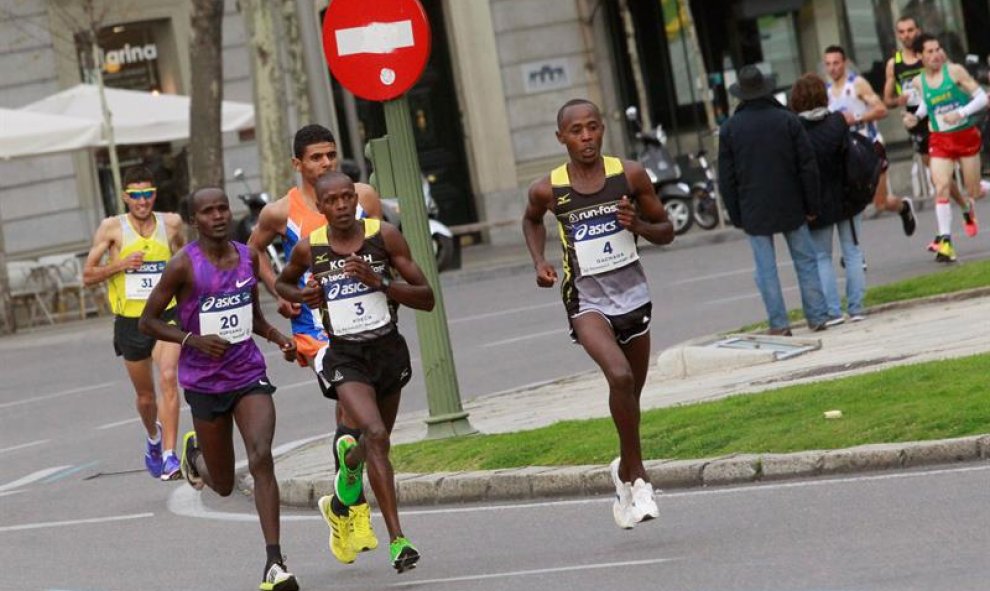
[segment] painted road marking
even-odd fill
[[[478,320],[505,315],[543,309],[545,308],[558,307],[562,304],[558,301],[530,306],[520,307],[485,313],[451,319],[448,322],[448,324],[454,324]]]
[[[71,466],[57,466],[40,470],[4,485],[0,485],[0,492],[11,490],[15,489],[26,484],[41,480],[61,471],[73,467]]]
[[[51,441],[48,439],[44,439],[22,444],[0,449],[0,453],[3,453],[13,451],[47,443]]]
[[[0,409],[15,406],[48,400],[98,389],[104,389],[114,384],[116,382],[108,382],[90,386],[86,386],[49,394],[18,400],[2,403],[0,403]]]
[[[60,521],[34,523],[9,526],[0,526],[0,532],[6,532],[61,527],[90,524],[94,524],[121,521],[140,519],[153,517],[154,513],[140,513],[136,514],[94,518]]]
[[[652,565],[679,560],[682,558],[658,558],[644,560],[589,564],[539,569],[523,570],[486,574],[408,581],[392,584],[391,587],[403,587],[416,585],[474,581],[501,578],[537,575],[624,567]]]
[[[528,335],[501,340],[483,344],[482,347],[487,348],[510,344],[526,340],[553,335],[557,335],[567,333],[567,329],[554,329],[556,330],[545,331],[537,333],[533,333]]]

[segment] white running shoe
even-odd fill
[[[633,503],[633,494],[631,484],[622,482],[618,474],[620,458],[616,458],[610,465],[610,474],[616,489],[616,499],[613,503],[612,507],[613,517],[617,525],[623,529],[632,529],[636,523],[635,514]]]
[[[659,517],[659,510],[655,498],[655,493],[651,484],[641,479],[636,479],[631,488],[632,494],[633,508],[632,512],[636,522],[640,522],[645,520],[654,519]]]

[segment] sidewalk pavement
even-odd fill
[[[752,394],[789,385],[876,371],[899,365],[971,355],[990,351],[984,319],[990,317],[990,287],[960,293],[874,307],[865,321],[840,325],[817,334],[799,328],[791,341],[820,343],[820,348],[786,360],[771,361],[765,356],[713,349],[704,345],[719,338],[715,335],[691,341],[665,351],[651,367],[642,395],[643,410],[709,400],[740,394]],[[666,488],[726,484],[896,468],[971,460],[990,460],[990,434],[942,441],[868,445],[846,449],[812,451],[789,454],[736,455],[696,460],[651,460],[646,465],[654,487]],[[396,474],[399,503],[406,505],[600,494],[614,491],[606,466],[570,466],[427,474]],[[539,428],[563,420],[609,417],[606,382],[589,360],[589,372],[522,389],[478,398],[464,403],[474,427],[487,434]],[[275,469],[283,505],[313,507],[321,496],[332,493],[332,463],[329,434],[276,456]],[[394,443],[414,442],[426,436],[425,412],[400,414],[391,438]],[[250,488],[250,475],[241,474],[242,486]]]

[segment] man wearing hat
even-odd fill
[[[755,64],[740,68],[738,81],[728,90],[742,102],[733,115],[720,129],[719,161],[719,187],[733,225],[743,229],[749,237],[755,264],[755,281],[767,311],[771,335],[790,335],[791,331],[777,270],[774,235],[782,234],[787,244],[797,277],[804,314],[812,331],[824,330],[828,311],[816,266],[815,248],[806,222],[818,215],[820,208],[819,173],[812,145],[798,117],[774,99],[775,76],[765,76]]]

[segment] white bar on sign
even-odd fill
[[[365,53],[376,54],[386,54],[400,48],[410,47],[414,45],[413,29],[411,19],[399,22],[385,23],[374,23],[364,26],[337,30],[335,35],[339,57],[357,54]]]

